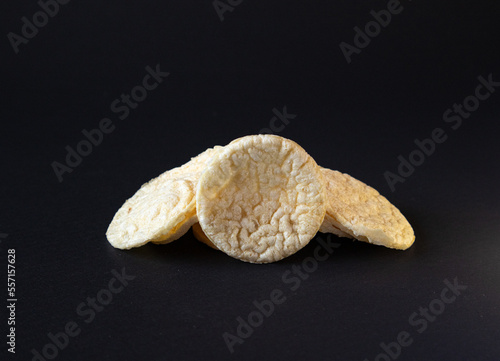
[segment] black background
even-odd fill
[[[499,21],[500,7],[496,1],[402,1],[403,10],[348,64],[338,45],[342,42],[353,44],[354,26],[362,27],[371,19],[370,10],[386,9],[387,1],[244,1],[220,20],[211,1],[73,1],[60,6],[59,13],[15,54],[6,34],[21,34],[22,16],[30,18],[40,9],[35,1],[3,1],[0,14],[2,78],[0,156],[2,167],[0,233],[9,234],[0,241],[2,270],[7,268],[7,249],[16,249],[16,355],[7,352],[3,331],[1,360],[32,360],[31,349],[41,350],[50,341],[47,334],[61,332],[68,321],[76,321],[81,330],[57,356],[56,360],[285,360],[374,360],[382,350],[378,344],[394,342],[401,331],[409,331],[414,343],[402,349],[398,360],[500,360],[499,156],[499,87],[455,130],[442,120],[444,111],[475,92],[479,76],[500,81]],[[275,264],[255,265],[235,260],[196,241],[190,233],[168,246],[149,245],[128,252],[110,247],[104,234],[116,210],[145,182],[208,148],[269,127],[274,109],[284,109],[297,116],[277,134],[297,141],[323,166],[344,171],[376,188],[400,209],[415,229],[416,243],[404,252],[331,237],[342,245],[292,292],[281,276],[315,252],[318,239],[293,256]],[[385,171],[397,172],[399,154],[406,158],[416,147],[413,140],[427,138],[439,126],[449,137],[392,193],[384,177]],[[59,183],[51,165],[55,161],[64,163],[66,145],[74,148],[83,138],[82,130],[96,128],[103,117],[111,119],[116,128]],[[231,354],[223,341],[222,333],[236,334],[238,316],[246,319],[255,308],[253,302],[268,299],[273,288],[283,290],[286,300]],[[171,74],[121,121],[110,109],[110,103],[141,83],[149,65]],[[76,311],[78,305],[107,287],[113,271],[123,269],[135,278],[88,324]],[[446,278],[468,286],[420,335],[408,317],[440,296]],[[4,272],[2,298],[7,300],[7,276]],[[2,317],[2,330],[7,330],[7,317]]]

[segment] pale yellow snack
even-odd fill
[[[374,189],[347,174],[325,168],[321,168],[325,181],[327,196],[327,204],[326,215],[319,232],[329,233],[333,227],[361,241],[396,249],[405,250],[413,244],[415,237],[412,227],[398,209]]]
[[[192,224],[197,223],[195,193],[198,180],[205,166],[211,158],[221,147],[216,147],[207,150],[180,167],[168,171],[146,183],[129,199],[125,202],[115,215],[108,228],[106,235],[108,240],[114,248],[127,249],[141,246],[149,242],[162,244],[171,242],[179,238],[188,231]]]
[[[326,233],[331,233],[337,235],[338,237],[349,238],[355,238],[354,236],[339,229],[339,227],[334,225],[339,223],[334,221],[336,220],[332,220],[328,214],[329,213],[325,214],[325,218],[319,230],[319,232]],[[328,210],[328,193],[327,195],[327,212]]]
[[[296,142],[274,135],[257,135],[240,138],[232,142],[212,157],[199,181],[196,196],[196,205],[200,226],[206,235],[216,247],[234,258],[253,263],[267,263],[280,260],[296,252],[309,243],[319,229],[325,216],[326,207],[322,173],[314,160]]]
[[[199,223],[194,223],[192,227],[193,234],[197,240],[201,242],[214,249],[218,250],[218,249],[210,240],[205,234],[202,229]]]

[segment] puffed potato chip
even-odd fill
[[[309,243],[319,229],[324,219],[326,207],[323,175],[315,161],[296,142],[274,135],[255,135],[236,139],[214,155],[199,180],[196,195],[196,205],[199,222],[204,233],[216,247],[232,257],[251,263],[267,263],[280,260],[296,252]]]
[[[128,249],[141,246],[149,242],[163,244],[171,242],[179,238],[188,231],[192,224],[197,223],[195,193],[198,180],[205,166],[209,160],[221,147],[216,147],[207,150],[180,167],[169,170],[145,184],[129,199],[125,202],[115,215],[108,228],[106,235],[108,240],[115,248]]]
[[[360,181],[346,174],[325,168],[321,168],[325,182],[327,198],[326,216],[319,232],[326,233],[336,233],[331,230],[336,229],[358,240],[395,249],[404,250],[408,248],[413,244],[415,237],[412,227],[400,211],[376,190]]]

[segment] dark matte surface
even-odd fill
[[[402,1],[403,10],[348,65],[338,45],[343,41],[353,44],[354,26],[363,27],[371,18],[370,11],[386,8],[387,2],[349,1],[244,1],[220,20],[210,1],[107,1],[68,2],[16,55],[6,36],[9,32],[21,33],[21,16],[31,17],[40,8],[34,0],[2,3],[0,28],[2,35],[1,158],[1,205],[0,232],[9,235],[0,242],[2,269],[6,269],[7,249],[15,248],[17,273],[16,355],[1,349],[1,360],[32,360],[32,348],[40,352],[50,341],[48,334],[61,332],[69,321],[77,322],[80,331],[57,356],[56,360],[387,360],[380,343],[391,344],[405,330],[413,342],[401,350],[398,360],[500,360],[500,255],[499,87],[455,130],[443,120],[443,112],[475,92],[479,76],[500,81],[499,4],[493,1]],[[289,273],[314,254],[322,234],[296,255],[272,265],[253,265],[234,260],[197,242],[190,233],[168,246],[149,245],[132,251],[113,250],[104,234],[117,208],[145,182],[210,147],[269,127],[274,108],[297,116],[277,134],[298,141],[321,165],[347,172],[379,190],[405,214],[413,226],[417,237],[414,247],[404,252],[330,237],[341,245],[298,285]],[[50,163],[64,161],[67,145],[74,147],[83,139],[82,130],[96,128],[103,117],[111,119],[116,128],[59,183]],[[399,154],[406,158],[416,147],[414,140],[426,138],[439,126],[448,138],[392,193],[384,177],[385,171],[397,172]],[[223,339],[224,332],[237,335],[238,317],[245,318],[277,288],[287,299],[230,354]],[[143,81],[147,65],[171,74],[121,121],[110,109],[111,102]],[[92,321],[86,299],[96,296],[122,268],[135,277]],[[439,299],[449,279],[468,287],[441,311]],[[412,314],[431,304],[440,314],[430,323]],[[2,317],[2,330],[6,330],[6,317]]]

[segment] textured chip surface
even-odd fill
[[[396,249],[405,250],[413,244],[415,237],[412,227],[399,210],[373,188],[347,174],[321,167],[325,182],[327,198],[327,204],[326,215],[320,231],[326,233],[335,228],[361,241]]]
[[[192,227],[193,234],[197,240],[201,242],[214,249],[218,250],[218,249],[210,240],[205,234],[202,229],[199,223],[194,223]]]
[[[234,258],[253,263],[265,263],[277,261],[294,253],[309,243],[319,229],[325,216],[326,205],[322,174],[318,165],[299,145],[290,140],[273,135],[256,135],[236,139],[214,155],[199,180],[196,197],[198,220],[205,234],[218,248]]]
[[[198,180],[208,161],[222,147],[214,147],[205,151],[182,166],[170,170],[146,183],[129,199],[125,202],[115,215],[108,228],[106,235],[109,241],[115,248],[128,249],[141,246],[149,242],[160,243],[168,243],[179,238],[188,231],[192,224],[197,223],[195,193]]]

